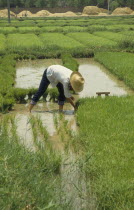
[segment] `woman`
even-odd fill
[[[73,90],[76,92],[80,92],[83,90],[84,84],[84,79],[80,73],[78,72],[74,72],[67,68],[63,66],[59,65],[51,65],[45,70],[43,76],[38,90],[35,94],[30,103],[29,109],[30,113],[32,109],[39,99],[43,94],[46,90],[49,84],[51,83],[52,87],[57,87],[59,92],[58,102],[59,106],[59,111],[62,111],[63,109],[64,103],[66,99],[76,110],[76,104],[75,106],[74,98],[71,94],[70,91]]]

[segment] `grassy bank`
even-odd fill
[[[101,63],[109,70],[114,74],[121,80],[123,80],[126,85],[133,89],[134,89],[134,58],[134,54],[129,53],[115,52],[100,52],[95,54],[95,59]]]
[[[79,148],[83,148],[85,158],[82,162],[88,178],[90,179],[90,183],[92,187],[92,192],[94,192],[97,197],[97,203],[98,209],[103,209],[116,210],[127,209],[131,210],[134,208],[133,203],[134,198],[133,183],[133,172],[134,174],[133,161],[134,156],[133,152],[134,146],[133,141],[134,131],[133,127],[134,121],[133,109],[134,105],[134,97],[125,97],[121,98],[115,97],[108,97],[104,99],[100,98],[82,99],[80,101],[81,105],[78,110],[77,116],[77,120],[80,127],[79,132],[78,138],[76,140],[75,145]]]

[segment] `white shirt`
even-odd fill
[[[52,87],[56,87],[56,85],[60,82],[63,86],[64,90],[64,94],[66,98],[70,98],[71,97],[71,93],[69,91],[69,87],[70,77],[72,73],[73,72],[69,69],[63,66],[59,65],[52,65],[48,67],[47,70],[47,77],[50,82],[52,86]]]

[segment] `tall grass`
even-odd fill
[[[83,158],[83,166],[90,181],[88,185],[91,185],[92,191],[95,195],[97,197],[96,201],[97,209],[103,209],[116,210],[127,209],[132,210],[134,207],[133,198],[134,200],[133,177],[134,172],[133,161],[134,156],[133,152],[134,146],[133,142],[134,132],[133,126],[134,122],[134,116],[133,112],[134,102],[134,97],[124,97],[120,98],[116,97],[108,97],[104,99],[101,98],[81,99],[81,105],[78,110],[77,115],[77,120],[80,126],[78,138],[74,144],[80,148],[83,149],[85,157],[85,162]]]
[[[127,86],[128,85],[130,88],[134,89],[134,54],[129,53],[117,52],[100,52],[95,54],[95,59],[101,63],[114,74],[121,80],[123,80]]]

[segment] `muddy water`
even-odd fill
[[[125,86],[123,82],[119,81],[116,77],[109,73],[109,72],[104,66],[99,64],[99,63],[94,61],[94,59],[78,59],[79,64],[80,64],[79,68],[79,72],[82,74],[85,79],[85,85],[84,90],[78,95],[81,97],[93,97],[97,96],[96,93],[97,92],[110,92],[111,97],[112,96],[114,95],[116,96],[120,96],[129,94],[130,95],[134,94],[134,91],[130,90],[127,86]]]
[[[61,60],[59,59],[47,59],[43,60],[36,60],[30,61],[32,60],[25,61],[21,61],[17,63],[16,70],[17,68],[16,75],[16,87],[21,88],[32,88],[30,87],[38,88],[40,81],[44,71],[48,66],[57,64],[61,64]]]

